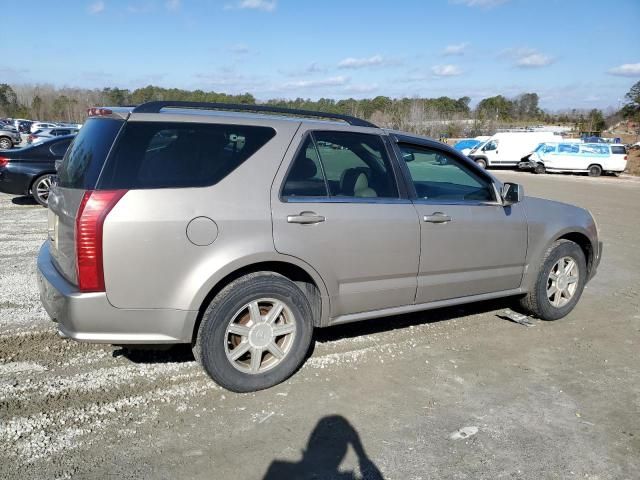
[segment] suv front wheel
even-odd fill
[[[587,275],[586,259],[582,250],[576,243],[562,238],[550,246],[545,255],[533,289],[520,301],[522,307],[530,313],[543,320],[557,320],[567,315],[573,310],[583,291]]]
[[[259,272],[244,276],[230,283],[217,294],[204,312],[193,350],[196,358],[208,373],[219,385],[236,392],[249,392],[268,388],[285,380],[297,370],[304,360],[310,345],[313,330],[311,309],[307,298],[297,285],[281,275],[270,272]]]

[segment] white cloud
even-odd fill
[[[354,95],[371,93],[375,91],[379,88],[378,84],[374,83],[375,84],[359,84],[347,86],[342,89],[342,93],[349,94],[354,94]]]
[[[469,7],[490,8],[496,7],[509,1],[510,0],[450,0],[450,3],[457,4],[461,4]]]
[[[93,15],[101,13],[105,10],[105,3],[102,1],[97,1],[91,4],[90,4],[88,8],[88,12]]]
[[[459,66],[451,64],[446,64],[444,65],[436,65],[432,67],[431,71],[434,76],[439,77],[448,77],[462,75],[463,71]]]
[[[463,43],[448,45],[445,49],[444,48],[443,55],[464,55],[465,52],[469,44],[468,42],[464,42]]]
[[[528,48],[511,48],[503,51],[500,56],[511,59],[517,67],[524,68],[537,68],[547,66],[553,63],[555,59],[534,49]]]
[[[305,67],[287,71],[288,70],[284,70],[280,71],[280,73],[289,77],[297,77],[310,75],[327,72],[327,68],[321,65],[317,62],[312,62]]]
[[[618,76],[633,77],[640,77],[640,63],[630,64],[623,64],[619,66],[610,69],[607,73]]]
[[[338,68],[349,69],[356,69],[376,66],[380,66],[385,65],[391,62],[380,55],[375,55],[367,58],[359,58],[349,57],[342,60],[337,64]]]
[[[275,10],[277,6],[277,0],[240,0],[233,4],[228,4],[224,7],[226,10],[235,9],[245,9],[260,10],[264,11],[271,12]]]
[[[181,0],[166,0],[165,5],[166,9],[170,11],[176,11],[180,9],[181,7]]]
[[[239,55],[241,55],[248,54],[250,51],[249,47],[245,44],[239,43],[240,44],[236,44],[229,47],[229,51],[234,54]]]
[[[323,79],[315,80],[303,80],[288,82],[283,84],[283,88],[290,89],[310,89],[322,87],[335,86],[342,86],[348,84],[349,80],[349,77],[341,76],[336,76]]]

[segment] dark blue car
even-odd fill
[[[31,195],[40,205],[47,206],[52,177],[56,174],[55,161],[62,159],[75,135],[68,135],[51,139],[30,147],[0,152],[0,192],[17,195]]]

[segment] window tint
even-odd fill
[[[313,134],[330,191],[331,196],[365,197],[398,198],[398,190],[396,185],[392,168],[382,139],[377,135],[348,132],[327,131],[313,132]]]
[[[418,197],[431,200],[480,201],[495,201],[493,189],[490,182],[457,159],[441,151],[420,146],[405,144],[400,144],[399,146],[410,173]]]
[[[611,150],[612,154],[621,154],[625,155],[627,152],[626,153],[626,148],[623,146],[611,146]]]
[[[76,137],[66,154],[59,170],[59,186],[66,188],[93,189],[101,169],[117,134],[124,122],[120,120],[100,118],[88,119],[81,131]]]
[[[285,197],[305,196],[312,197],[321,197],[328,196],[328,193],[318,155],[312,138],[309,134],[295,157],[283,187],[282,194]]]
[[[55,143],[50,147],[50,151],[53,155],[58,156],[63,156],[68,148],[71,142],[71,139],[66,139]]]
[[[268,142],[275,135],[275,131],[268,127],[208,124],[150,122],[130,122],[124,128],[113,153],[110,157],[100,178],[99,189],[133,189],[199,187],[212,185],[223,179]]]

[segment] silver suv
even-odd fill
[[[62,335],[81,341],[120,344],[191,343],[196,358],[215,381],[232,391],[245,392],[271,387],[292,375],[305,359],[315,328],[507,296],[518,297],[524,309],[545,320],[561,319],[573,309],[587,281],[594,275],[602,253],[595,221],[586,209],[525,196],[520,185],[501,182],[453,149],[427,138],[382,129],[355,117],[266,107],[155,101],[134,108],[95,108],[71,145],[59,169],[59,180],[49,196],[49,236],[38,256],[40,298]]]

